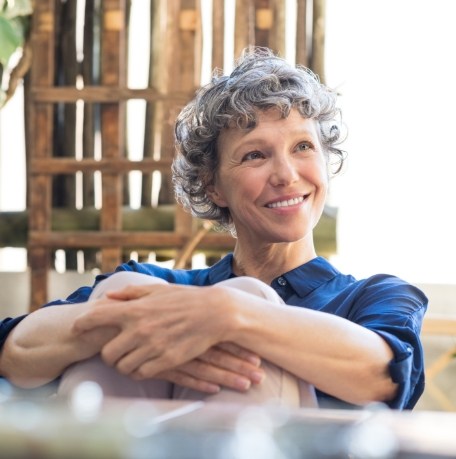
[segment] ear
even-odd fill
[[[227,207],[227,204],[223,196],[217,189],[214,185],[208,185],[206,189],[206,193],[209,199],[215,204],[220,207]]]

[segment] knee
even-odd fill
[[[235,288],[242,290],[255,295],[275,302],[283,302],[279,295],[275,291],[274,289],[265,283],[255,278],[246,276],[240,276],[242,277],[232,278],[222,282],[222,284]]]
[[[117,290],[132,285],[145,285],[161,283],[168,283],[164,280],[159,278],[136,272],[122,271],[114,273],[99,283],[94,289],[90,297],[92,299],[102,298],[108,291]]]

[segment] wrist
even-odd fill
[[[217,315],[219,321],[221,325],[220,330],[220,337],[219,342],[237,342],[246,322],[244,303],[242,297],[244,293],[238,289],[226,286],[214,285],[212,288],[214,289],[213,296],[211,293],[211,298],[213,298],[215,303],[213,309]]]

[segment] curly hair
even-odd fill
[[[177,200],[195,216],[217,222],[224,229],[233,230],[229,208],[221,208],[212,202],[206,194],[207,187],[213,184],[218,166],[217,140],[222,130],[233,126],[243,129],[252,129],[256,126],[258,112],[274,108],[279,110],[283,118],[287,117],[292,109],[297,109],[304,118],[314,119],[318,123],[322,145],[328,160],[331,154],[337,156],[337,167],[334,173],[340,172],[344,159],[344,152],[336,147],[340,140],[340,109],[336,106],[337,94],[322,84],[312,71],[302,66],[293,66],[266,48],[257,48],[245,50],[229,76],[221,75],[219,71],[214,72],[211,82],[199,89],[194,99],[182,109],[177,118],[175,126],[176,154],[172,167],[174,188]]]

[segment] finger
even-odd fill
[[[216,347],[222,349],[247,361],[258,367],[261,365],[261,359],[259,355],[234,343],[230,342],[219,343]]]
[[[185,360],[183,352],[177,352],[173,349],[170,349],[166,342],[161,343],[156,340],[152,342],[145,342],[139,338],[137,332],[133,335],[126,336],[123,341],[121,336],[116,342],[108,343],[107,353],[112,352],[112,355],[120,355],[122,349],[127,347],[131,350],[123,354],[120,359],[115,362],[115,368],[123,374],[129,375],[135,379],[140,380],[151,378],[164,371],[170,370],[182,364]]]
[[[227,371],[231,374],[235,374],[249,379],[250,382],[257,384],[261,382],[264,378],[265,374],[262,369],[243,359],[230,353],[216,347],[211,348],[203,354],[199,356],[199,359],[214,366]]]
[[[102,305],[98,305],[95,307],[88,310],[76,318],[72,326],[72,331],[77,334],[83,333],[99,327],[110,326],[117,327],[119,320],[116,314],[115,306],[111,304],[108,312],[106,307]]]
[[[198,358],[185,363],[177,367],[180,371],[200,380],[204,380],[228,388],[238,391],[245,392],[250,388],[252,383],[250,379],[244,375],[233,372],[217,366],[213,365]]]
[[[136,335],[128,331],[122,331],[113,339],[104,345],[101,351],[101,356],[104,362],[108,365],[116,368],[123,374],[129,374],[136,369],[138,365],[124,369],[123,367],[118,367],[118,363],[124,359],[136,349],[138,345]]]
[[[160,373],[156,377],[173,383],[187,388],[210,394],[218,393],[221,389],[220,385],[219,385],[196,378],[184,372],[180,371],[176,369],[177,370],[171,370]]]

